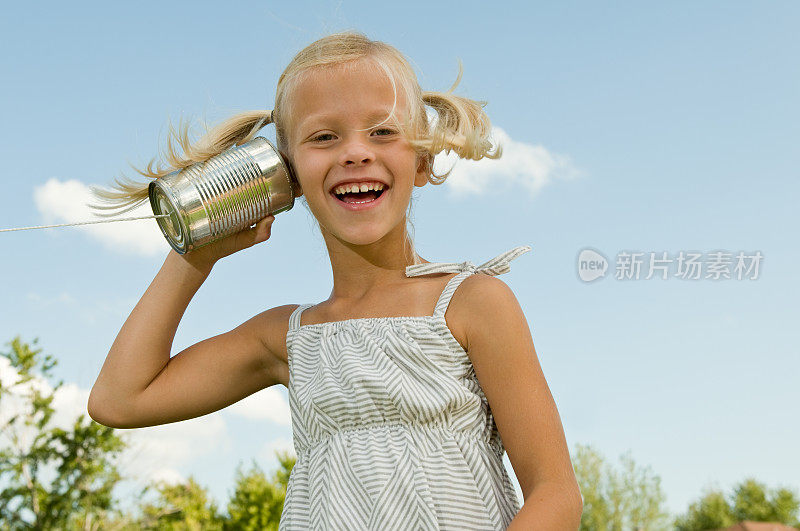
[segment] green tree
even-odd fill
[[[7,367],[0,381],[0,486],[0,522],[3,528],[12,530],[33,529],[97,529],[116,506],[111,492],[120,479],[116,458],[126,445],[111,428],[100,425],[81,415],[66,428],[54,426],[54,399],[63,382],[52,384],[52,372],[57,363],[53,356],[41,354],[42,350],[31,348],[39,339],[34,339],[31,344],[23,343],[18,335],[9,344],[12,350],[0,353],[0,365]]]
[[[257,531],[262,530],[277,530],[282,512],[290,473],[296,460],[285,453],[278,455],[280,465],[271,482],[264,473],[253,461],[250,471],[242,472],[241,466],[237,469],[234,492],[228,503],[228,518],[224,527],[228,530]]]
[[[674,523],[677,531],[697,531],[727,527],[746,520],[766,522],[774,522],[796,527],[800,525],[797,514],[800,507],[800,501],[793,491],[783,488],[768,490],[765,485],[752,478],[748,478],[734,487],[733,492],[727,496],[719,489],[710,489],[705,492],[701,499],[691,504],[686,514],[679,516]]]
[[[140,523],[140,528],[147,529],[157,529],[161,531],[219,531],[223,529],[224,518],[219,514],[216,504],[209,496],[207,490],[199,485],[191,476],[186,482],[177,484],[159,483],[153,486],[148,486],[145,490],[155,490],[158,498],[141,506],[142,516]]]
[[[638,468],[631,457],[629,452],[621,457],[621,470],[616,470],[605,462],[601,454],[587,445],[578,445],[573,453],[573,464],[583,499],[584,506],[580,530],[596,530],[600,529],[612,531],[643,530],[652,531],[668,529],[669,514],[662,508],[666,498],[660,486],[660,478],[649,469]]]
[[[279,466],[274,475],[274,481],[281,486],[284,492],[287,490],[290,476],[296,462],[296,457],[291,457],[288,453],[280,452],[275,452],[279,462]]]

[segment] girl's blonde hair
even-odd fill
[[[491,123],[483,108],[487,103],[452,94],[462,77],[461,63],[456,81],[447,92],[422,91],[415,74],[407,59],[394,47],[383,42],[371,40],[359,32],[349,31],[328,35],[312,43],[295,55],[278,80],[274,109],[246,111],[239,113],[210,129],[197,142],[191,143],[188,137],[188,125],[179,124],[178,132],[170,125],[166,148],[162,156],[166,162],[155,167],[156,157],[143,169],[133,168],[136,172],[150,179],[156,179],[213,157],[232,147],[243,144],[253,139],[261,128],[275,121],[277,148],[291,159],[289,138],[293,88],[312,70],[349,65],[364,61],[384,72],[392,85],[396,104],[387,120],[397,127],[427,164],[429,182],[435,185],[443,184],[453,168],[438,176],[433,170],[433,159],[437,153],[454,151],[460,158],[479,160],[485,157],[495,159],[502,155],[501,146],[492,146],[489,138]],[[116,186],[111,191],[92,187],[93,194],[108,205],[89,205],[98,210],[116,210],[111,215],[129,211],[148,199],[148,183],[115,180]],[[407,114],[399,118],[395,112],[399,90],[407,104]],[[432,120],[427,117],[426,105],[436,112]],[[183,154],[177,153],[172,136],[181,147]]]

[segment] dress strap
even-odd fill
[[[289,318],[288,331],[294,331],[298,329],[300,325],[302,311],[314,305],[312,304],[300,304],[292,313]]]
[[[494,276],[505,273],[510,271],[510,261],[531,250],[532,246],[525,245],[516,247],[489,260],[478,266],[469,261],[457,263],[431,263],[406,266],[406,277],[437,273],[458,273],[455,277],[451,278],[445,287],[438,300],[433,315],[444,315],[450,300],[457,287],[464,279],[473,274],[478,273]]]

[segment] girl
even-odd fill
[[[508,271],[510,261],[531,248],[521,245],[477,267],[470,263],[432,263],[417,255],[407,229],[412,188],[443,183],[448,174],[434,175],[431,164],[436,153],[453,150],[464,159],[499,158],[488,138],[490,123],[481,103],[452,94],[456,84],[446,93],[422,92],[406,58],[392,46],[352,32],[323,37],[297,54],[278,80],[274,111],[244,112],[217,126],[192,146],[184,129],[179,137],[184,157],[167,148],[168,168],[139,172],[153,179],[209,158],[230,147],[250,140],[265,123],[275,123],[278,147],[295,172],[297,191],[318,223],[330,258],[334,282],[330,298],[318,304],[284,305],[267,310],[228,332],[202,341],[169,358],[173,336],[189,301],[221,258],[269,239],[274,218],[271,214],[251,228],[181,256],[173,250],[119,332],[90,394],[88,410],[94,420],[112,427],[133,428],[179,421],[217,411],[265,387],[283,383],[288,389],[297,459],[291,474],[280,524],[280,529],[578,529],[582,503],[559,416],[537,359],[528,325],[513,292],[496,275]],[[147,185],[118,182],[118,191],[95,191],[99,196],[130,208],[147,199]],[[507,450],[525,498],[521,508],[501,460]],[[427,119],[426,104],[437,113],[433,124]]]

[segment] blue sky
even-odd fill
[[[800,8],[796,2],[544,3],[408,2],[400,10],[377,3],[345,2],[237,2],[234,7],[207,2],[139,2],[134,5],[40,3],[5,7],[0,22],[2,196],[0,200],[0,228],[90,220],[82,201],[88,184],[108,184],[121,172],[134,177],[126,163],[143,165],[163,146],[168,118],[205,118],[211,124],[241,110],[271,108],[277,78],[296,51],[326,33],[352,28],[395,45],[412,60],[424,90],[447,90],[463,61],[464,75],[457,93],[481,100],[509,150],[501,161],[459,163],[446,184],[417,190],[414,217],[418,252],[429,261],[484,261],[520,244],[533,246],[501,278],[514,290],[532,329],[535,347],[560,412],[569,444],[592,444],[612,462],[625,452],[660,476],[670,511],[683,511],[708,485],[727,489],[747,476],[800,491],[798,350],[797,209],[800,169],[800,41],[795,34]],[[168,248],[151,220],[92,226],[0,233],[0,342],[19,334],[60,358],[58,373],[68,384],[63,413],[78,412],[120,327],[164,261]],[[300,205],[276,219],[270,241],[220,261],[189,307],[176,334],[173,352],[233,328],[266,308],[325,300],[332,277],[326,251],[307,210]],[[139,449],[129,466],[166,479],[194,475],[220,499],[226,498],[236,463],[254,458],[267,470],[274,468],[273,448],[291,448],[291,431],[285,388],[272,388],[213,416],[133,434]],[[615,279],[613,262],[619,252],[719,252],[763,254],[757,280]],[[584,247],[597,250],[611,261],[607,277],[587,284],[577,276],[577,256]]]

